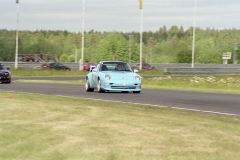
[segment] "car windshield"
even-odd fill
[[[132,70],[128,63],[120,62],[105,62],[101,64],[101,71],[123,71],[132,72]]]

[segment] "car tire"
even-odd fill
[[[98,93],[102,93],[105,92],[105,91],[101,89],[101,82],[99,78],[97,88]]]
[[[133,93],[140,93],[142,91],[133,91]]]
[[[90,84],[88,80],[89,79],[86,79],[85,88],[87,92],[93,92],[95,90],[92,88],[90,88]]]

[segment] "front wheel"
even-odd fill
[[[101,82],[99,78],[98,83],[97,89],[98,93],[102,93],[105,92],[105,91],[101,89]]]
[[[87,92],[93,92],[95,90],[92,88],[90,88],[90,84],[88,79],[86,79],[85,88]]]

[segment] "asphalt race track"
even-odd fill
[[[77,97],[97,99],[126,102],[151,105],[158,106],[162,106],[174,108],[178,108],[190,110],[196,110],[198,111],[215,113],[219,114],[234,115],[240,116],[240,95],[228,94],[221,94],[207,93],[193,92],[177,91],[161,90],[157,90],[143,89],[140,94],[129,93],[113,92],[100,93],[96,92],[86,92],[84,86],[85,85],[75,85],[55,84],[51,84],[21,83],[14,82],[10,84],[0,84],[0,91],[11,91],[29,93],[46,94]],[[57,78],[62,80],[63,78]]]

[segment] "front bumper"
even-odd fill
[[[0,82],[10,82],[11,81],[11,77],[9,76],[0,76]]]
[[[142,87],[141,89],[141,81],[101,81],[101,88],[102,90],[111,91],[141,91]]]

